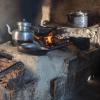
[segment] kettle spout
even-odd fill
[[[12,35],[11,28],[7,23],[6,25],[7,29],[9,34]]]

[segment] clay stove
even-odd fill
[[[15,87],[9,89],[0,84],[1,88],[0,86],[1,93],[0,94],[1,100],[44,100],[65,100],[71,97],[74,93],[74,91],[77,92],[79,88],[80,87],[84,85],[87,81],[88,76],[92,74],[91,66],[93,63],[96,57],[95,56],[96,51],[97,53],[98,48],[90,49],[89,51],[83,52],[81,53],[84,55],[78,56],[77,55],[77,54],[67,49],[66,51],[57,50],[50,52],[46,55],[42,56],[38,56],[30,55],[18,52],[16,47],[11,46],[8,41],[8,43],[7,43],[0,45],[0,49],[1,47],[3,51],[13,56],[13,60],[17,62],[19,61],[23,63],[21,64],[24,66],[21,66],[22,70],[21,71],[22,74],[15,77],[12,77],[12,74],[8,79],[6,83],[10,81],[11,79],[13,85],[9,85]],[[18,67],[16,67],[14,72],[16,73],[16,71]],[[13,84],[13,82],[18,83],[20,84]],[[0,76],[2,75],[1,73]]]
[[[0,45],[0,51],[4,51],[0,53],[4,56],[5,53],[7,56],[6,60],[2,60],[3,61],[7,64],[6,67],[2,67],[3,65],[0,66],[0,79],[0,99],[3,100],[52,100],[65,100],[71,97],[74,93],[78,91],[78,89],[86,83],[88,78],[92,73],[92,67],[96,59],[95,59],[97,54],[98,56],[99,48],[94,45],[98,43],[100,43],[100,36],[99,38],[100,29],[99,25],[98,25],[86,28],[79,29],[81,28],[77,28],[61,27],[57,29],[64,31],[62,32],[65,33],[59,36],[58,34],[58,38],[62,39],[65,37],[73,36],[78,37],[89,37],[91,38],[90,43],[92,44],[89,49],[85,51],[81,51],[74,46],[70,45],[69,46],[65,51],[59,50],[52,51],[47,54],[42,56],[38,56],[30,55],[19,52],[18,53],[17,47],[13,47],[9,42]],[[1,57],[0,60],[1,61]]]

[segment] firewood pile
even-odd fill
[[[7,89],[12,89],[16,87],[17,81],[16,82],[12,79],[16,79],[18,77],[22,74],[23,74],[24,71],[23,64],[22,62],[8,61],[6,60],[8,59],[6,59],[1,60],[0,58],[0,85]]]
[[[1,86],[6,89],[11,90],[15,90],[15,91],[20,89],[24,87],[24,88],[30,84],[34,84],[34,82],[37,82],[31,77],[33,76],[29,74],[28,70],[25,69],[24,64],[20,61],[16,61],[12,59],[13,60],[9,59],[8,59],[5,57],[2,56],[6,54],[4,53],[2,53],[0,57],[0,86]]]

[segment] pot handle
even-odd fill
[[[71,22],[71,15],[67,14],[68,23],[69,22]]]

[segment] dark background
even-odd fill
[[[0,0],[0,43],[2,43],[9,40],[11,37],[8,33],[7,31],[6,24],[9,24],[10,25],[12,29],[14,29],[13,26],[15,26],[17,21],[22,21],[23,17],[24,18],[28,21],[33,23],[34,24],[38,23],[41,16],[41,10],[42,0]],[[40,16],[39,18],[38,16],[39,16]]]
[[[26,20],[31,22],[36,23],[36,19],[40,11],[41,14],[41,12],[42,0],[21,0],[20,7],[21,5],[21,16],[26,19]]]

